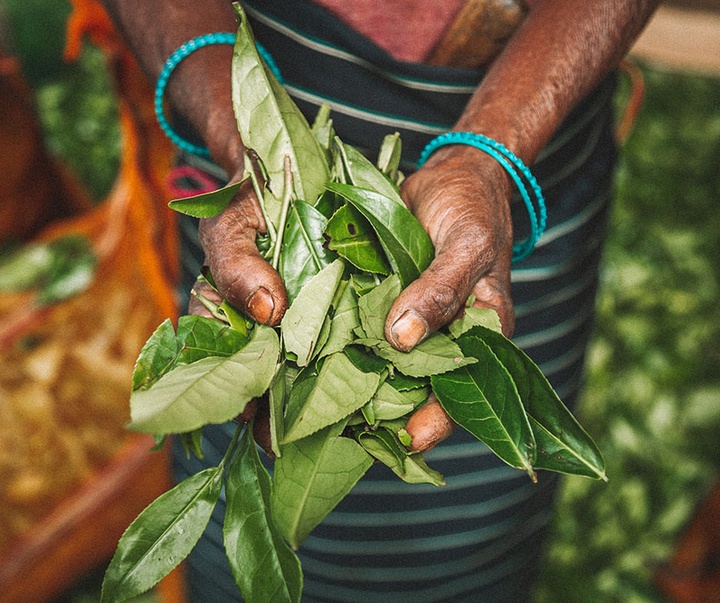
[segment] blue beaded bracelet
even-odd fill
[[[165,63],[158,78],[155,90],[154,107],[158,123],[168,138],[179,148],[184,151],[203,157],[209,157],[210,153],[207,148],[191,143],[180,136],[170,125],[165,115],[163,107],[163,99],[171,74],[180,62],[196,50],[210,45],[227,44],[231,45],[235,44],[236,34],[228,32],[217,32],[202,35],[192,39],[182,45],[173,52]],[[261,57],[278,80],[282,83],[279,70],[271,55],[256,41],[256,47]]]
[[[528,213],[530,225],[530,233],[527,238],[513,246],[513,263],[529,257],[546,228],[547,214],[545,203],[541,188],[527,166],[511,151],[505,146],[493,139],[483,135],[471,132],[448,132],[435,138],[428,143],[421,153],[417,163],[418,170],[438,147],[455,144],[462,144],[472,146],[483,151],[495,159],[508,173],[514,181],[523,200]],[[537,205],[537,211],[531,197],[526,181],[532,191]]]

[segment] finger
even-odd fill
[[[481,278],[472,290],[472,295],[474,296],[473,307],[487,309],[492,309],[496,311],[499,317],[503,334],[509,338],[513,336],[515,325],[515,313],[514,306],[510,290],[503,284],[505,282],[497,283],[495,279],[489,278]]]
[[[248,314],[259,323],[275,326],[279,323],[287,307],[287,295],[279,274],[261,257],[256,244],[256,234],[265,230],[264,221],[256,200],[250,189],[250,183],[246,182],[228,207],[216,217],[200,220],[200,241],[206,254],[206,260],[220,294],[231,304]]]
[[[467,224],[454,236],[449,236],[429,268],[403,291],[390,310],[386,323],[386,337],[393,346],[402,351],[409,351],[433,332],[456,317],[462,309],[471,293],[476,295],[478,305],[496,310],[507,324],[512,324],[512,304],[510,294],[510,262],[505,253],[499,252],[497,245],[483,242],[488,237],[482,228]]]
[[[426,404],[420,408],[411,416],[406,425],[406,431],[412,436],[410,447],[413,451],[424,452],[430,449],[450,435],[457,425],[446,413],[435,396],[431,393]]]

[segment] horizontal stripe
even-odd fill
[[[448,130],[448,125],[420,122],[389,114],[384,114],[367,110],[357,106],[350,105],[341,101],[326,96],[322,96],[290,84],[286,84],[285,88],[293,98],[314,104],[319,107],[324,104],[328,104],[332,111],[370,123],[384,125],[396,129],[397,128],[420,133],[433,135],[442,133]]]
[[[496,468],[479,471],[472,471],[465,473],[457,473],[447,477],[446,485],[441,487],[443,492],[460,490],[515,480],[525,475],[520,471],[503,465]],[[425,484],[410,485],[399,479],[387,480],[372,480],[367,478],[360,481],[352,490],[353,495],[409,495],[414,494],[421,495],[425,492],[437,492],[438,487]]]
[[[457,597],[466,594],[471,595],[473,603],[480,601],[489,601],[482,596],[481,589],[516,573],[527,564],[527,560],[521,559],[511,559],[503,563],[488,569],[481,574],[477,574],[440,585],[420,590],[404,590],[400,591],[383,589],[381,593],[366,590],[360,591],[355,588],[347,588],[324,583],[317,585],[311,581],[306,582],[304,591],[305,595],[319,597],[318,601],[323,601],[335,603],[366,603],[370,600],[387,601],[394,603],[446,603],[450,601],[458,601]],[[410,582],[415,585],[421,576],[417,576]],[[303,598],[303,602],[312,603],[312,599]],[[492,603],[498,603],[497,598]]]
[[[494,522],[490,525],[470,530],[456,530],[448,534],[397,540],[392,540],[392,533],[388,533],[388,540],[332,540],[311,535],[306,540],[303,547],[310,551],[314,551],[336,555],[386,555],[415,554],[421,551],[432,551],[451,550],[462,547],[476,546],[505,536],[514,530],[517,525],[517,516]]]
[[[476,89],[476,85],[470,85],[429,81],[405,77],[381,68],[353,54],[321,40],[299,32],[291,27],[268,15],[259,12],[252,7],[246,6],[246,12],[256,20],[300,45],[319,54],[341,60],[358,66],[371,73],[379,75],[384,79],[398,84],[408,89],[446,94],[454,94],[467,95],[472,93]]]
[[[543,330],[524,334],[514,339],[515,344],[524,349],[536,347],[550,343],[573,331],[591,320],[594,314],[594,307],[591,306],[578,312],[570,318],[564,321]]]
[[[515,313],[516,319],[523,318],[533,314],[548,310],[554,307],[559,306],[569,301],[587,294],[593,290],[596,285],[597,279],[597,274],[592,271],[589,271],[581,276],[580,279],[565,287],[553,291],[549,293],[519,304],[515,306]]]
[[[543,266],[536,266],[516,268],[511,271],[511,281],[515,283],[538,283],[556,278],[570,273],[582,265],[584,261],[592,255],[596,253],[605,239],[598,234],[598,236],[589,237],[584,247],[582,255],[569,257],[563,261]]]
[[[496,542],[492,547],[479,549],[441,563],[436,562],[431,565],[390,567],[384,566],[362,566],[362,573],[349,564],[330,563],[316,559],[303,550],[303,567],[307,576],[320,576],[334,580],[347,580],[353,582],[362,582],[381,583],[395,581],[414,582],[421,578],[425,580],[448,579],[471,571],[476,574],[484,573],[481,567],[491,563],[506,554],[519,544],[536,534],[540,530],[547,526],[549,513],[542,511],[529,518],[508,536]]]
[[[565,370],[583,360],[586,350],[585,341],[580,341],[564,354],[549,361],[542,363],[539,367],[546,378],[550,379],[555,375]]]
[[[482,501],[481,503],[464,505],[456,504],[420,510],[377,513],[368,512],[352,513],[337,511],[326,518],[325,525],[348,527],[372,527],[435,524],[469,519],[479,520],[503,511],[529,499],[535,492],[536,486],[532,484],[529,479],[526,487],[517,488],[500,496]]]

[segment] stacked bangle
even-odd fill
[[[509,149],[497,141],[484,135],[471,132],[457,132],[453,131],[440,135],[429,142],[421,153],[417,163],[418,170],[436,149],[442,146],[457,144],[462,144],[472,146],[483,151],[495,159],[508,173],[515,183],[524,202],[529,217],[530,227],[530,233],[527,238],[513,246],[513,263],[528,257],[545,231],[547,216],[545,203],[541,188],[527,166]],[[534,205],[530,190],[535,201]]]
[[[171,74],[180,62],[196,50],[210,45],[227,44],[231,45],[235,44],[236,34],[228,32],[216,32],[202,35],[188,41],[175,50],[166,61],[157,80],[155,91],[154,106],[158,123],[168,138],[181,150],[203,157],[210,157],[208,149],[190,142],[179,135],[170,125],[165,115],[163,107],[163,99]],[[277,79],[281,80],[279,69],[270,54],[260,44],[256,43],[258,52]]]

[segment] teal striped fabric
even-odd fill
[[[404,484],[382,466],[374,466],[336,510],[307,539],[300,551],[305,576],[304,601],[359,603],[517,602],[529,601],[542,557],[544,538],[551,515],[556,476],[541,472],[538,484],[532,484],[525,475],[501,463],[482,443],[459,431],[425,456],[429,464],[446,476],[447,486],[440,488]],[[533,255],[514,266],[512,274],[517,317],[515,340],[540,366],[566,403],[571,406],[577,397],[592,321],[598,269],[612,187],[612,172],[616,154],[612,132],[613,77],[607,80],[576,108],[533,167],[547,198],[548,226]],[[403,138],[405,169],[411,169],[428,139],[451,128],[483,74],[477,71],[441,68],[398,62],[318,6],[306,1],[252,0],[244,3],[258,41],[273,55],[283,75],[288,91],[310,120],[322,103],[330,104],[338,136],[373,156],[384,135],[397,129]],[[216,603],[240,600],[223,555],[221,527],[224,509],[222,500],[204,538],[188,561],[191,601]],[[174,454],[178,480],[216,462],[226,448],[231,428],[206,428],[205,463],[187,459],[180,449]],[[202,255],[197,242],[196,226],[187,220],[182,223],[187,290],[198,272]],[[519,198],[512,206],[517,239],[526,237],[527,219]],[[216,169],[195,158],[185,159],[211,173]]]

